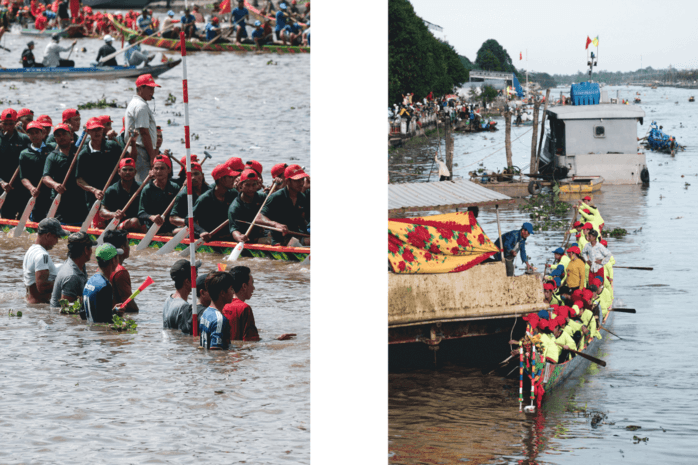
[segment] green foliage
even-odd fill
[[[17,311],[16,313],[12,310],[14,309],[9,309],[8,314],[9,317],[22,317],[22,311]]]
[[[483,70],[490,71],[503,71],[502,66],[500,62],[496,56],[489,50],[485,50],[481,53],[478,53],[478,64]]]
[[[476,68],[476,65],[470,61],[467,57],[460,55],[458,57],[465,68],[469,71]]]
[[[614,228],[613,230],[609,231],[604,231],[604,235],[610,236],[616,238],[621,238],[628,234],[628,231],[622,228]]]
[[[78,314],[81,308],[81,304],[80,300],[76,300],[72,303],[65,299],[60,299],[59,303],[61,307],[60,314]]]
[[[176,103],[176,96],[172,95],[174,94],[169,93],[165,103],[166,106],[170,106]]]
[[[135,332],[137,328],[137,324],[134,320],[130,319],[126,319],[119,316],[115,314],[113,317],[113,323],[109,327],[114,330],[121,331],[126,331],[131,333]]]
[[[436,96],[448,94],[468,80],[469,74],[461,59],[452,46],[435,38],[421,19],[417,16],[411,3],[405,0],[389,0],[389,104],[402,101],[402,94],[413,93],[416,100],[420,100],[433,91]]]
[[[95,102],[87,102],[83,104],[78,104],[78,110],[96,109],[113,108],[126,108],[125,105],[120,106],[114,98],[111,102],[107,102],[106,97],[103,95],[100,99]]]
[[[546,73],[540,72],[542,73],[529,73],[529,81],[538,83],[543,89],[548,88],[552,88],[557,86],[556,80],[550,75]]]
[[[479,67],[485,70],[495,71],[510,72],[517,74],[517,78],[520,79],[520,75],[514,66],[511,58],[506,50],[494,39],[489,39],[483,43],[477,53],[477,56],[475,62]],[[499,68],[495,68],[496,64],[498,64]],[[491,59],[493,55],[495,60]]]
[[[492,102],[497,97],[498,93],[498,91],[493,87],[489,85],[485,85],[483,89],[481,96],[483,100],[483,102]]]
[[[566,229],[570,225],[566,219],[567,212],[572,208],[568,203],[559,201],[558,196],[554,194],[541,194],[529,197],[526,202],[519,205],[519,209],[522,211],[530,212],[530,218],[536,231],[541,231],[556,230],[561,231]]]

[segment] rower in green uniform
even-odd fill
[[[166,234],[171,232],[173,228],[172,224],[168,220],[169,215],[163,219],[160,215],[164,212],[180,190],[178,186],[169,180],[171,172],[171,161],[168,156],[161,155],[157,155],[154,160],[152,171],[153,175],[153,179],[147,183],[141,192],[138,217],[141,223],[149,229],[154,222],[161,226],[158,234]]]
[[[14,219],[21,214],[30,196],[29,192],[21,187],[18,179],[11,185],[9,184],[19,164],[19,158],[22,151],[29,147],[31,142],[28,136],[15,130],[15,125],[18,118],[17,113],[14,109],[8,108],[3,111],[0,117],[1,130],[0,133],[0,188],[8,193],[5,201],[0,211],[3,218]],[[14,189],[14,193],[9,192]]]
[[[62,123],[57,125],[53,133],[58,147],[48,155],[44,168],[43,176],[43,183],[52,189],[51,201],[59,194],[62,194],[61,202],[56,213],[56,217],[61,223],[80,226],[88,214],[85,204],[84,192],[77,184],[74,172],[67,178],[64,188],[61,184],[66,178],[73,157],[77,156],[77,147],[72,144],[73,135],[71,126]]]
[[[87,122],[86,127],[90,140],[84,144],[83,148],[79,154],[75,174],[77,183],[85,192],[84,197],[88,212],[96,199],[103,200],[105,195],[102,190],[117,165],[122,151],[117,143],[104,138],[104,127],[98,118],[92,117]],[[117,182],[116,178],[111,182]]]
[[[228,219],[228,211],[232,203],[238,195],[238,191],[232,187],[236,178],[241,173],[233,170],[223,163],[215,167],[212,173],[213,178],[215,182],[215,187],[203,193],[198,199],[194,207],[194,218],[196,222],[204,231],[200,235],[207,243],[213,240],[232,240],[229,230],[224,228],[212,238],[210,232]]]
[[[45,218],[50,206],[50,189],[46,187],[39,189],[39,183],[42,177],[45,162],[49,154],[53,149],[43,142],[44,134],[44,128],[41,122],[37,121],[33,121],[27,125],[27,133],[31,142],[28,148],[21,152],[19,160],[20,173],[19,174],[21,182],[31,196],[37,197],[31,216],[31,221],[38,222]]]
[[[187,226],[188,220],[188,210],[187,189],[183,189],[177,194],[175,203],[168,222],[174,227],[173,233],[176,234],[183,228]],[[192,205],[196,204],[199,196],[211,189],[205,181],[202,168],[200,164],[196,162],[191,162],[192,176]],[[205,231],[195,224],[194,228],[196,236]]]
[[[263,228],[254,227],[248,235],[244,235],[250,225],[237,221],[253,222],[262,205],[265,197],[258,192],[259,175],[253,169],[246,169],[241,173],[238,187],[240,193],[232,203],[228,211],[229,225],[229,230],[235,242],[248,242],[270,244],[272,239],[266,237],[263,232]],[[260,213],[258,219],[254,224],[282,229],[284,234],[288,231],[286,226],[270,220],[264,214]]]
[[[105,227],[114,217],[118,217],[120,222],[116,229],[120,229],[142,233],[147,232],[147,228],[140,223],[138,216],[139,204],[138,200],[134,201],[126,212],[122,210],[140,186],[135,180],[136,170],[135,160],[128,158],[123,158],[119,165],[119,180],[107,188],[104,194],[104,198],[99,213],[99,217],[104,221],[97,227],[101,229]]]
[[[80,140],[78,133],[81,127],[81,116],[78,110],[70,108],[63,111],[62,114],[62,122],[71,128],[71,136],[73,145],[77,148],[79,146]],[[46,142],[47,144],[51,143],[55,144],[55,133],[50,135],[49,135]]]
[[[43,135],[43,141],[51,150],[55,150],[56,147],[55,142],[52,143],[48,141],[49,136],[51,136],[51,130],[53,126],[51,118],[47,115],[40,115],[35,121],[40,122],[43,127],[44,132]]]
[[[299,165],[291,165],[285,169],[284,175],[287,185],[282,190],[272,193],[261,213],[271,220],[286,226],[289,231],[307,233],[306,208],[305,194],[301,192],[304,182],[304,178],[309,177]],[[310,246],[310,237],[304,237],[300,241],[285,233],[272,231],[272,245],[285,245]]]

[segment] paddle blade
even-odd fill
[[[0,197],[0,209],[4,203],[7,196],[7,191],[4,191]]]
[[[36,197],[31,197],[28,202],[18,224],[13,231],[13,237],[20,237],[23,233],[27,222],[31,214],[34,207],[36,201]]]
[[[101,200],[96,200],[93,204],[87,217],[83,223],[80,230],[82,232],[86,232],[92,223],[95,216],[101,205]]]
[[[230,261],[235,261],[238,259],[244,248],[244,244],[243,242],[239,242],[233,250],[227,260]]]
[[[631,313],[635,314],[636,313],[636,309],[624,308],[612,308],[610,309],[611,311],[627,313]]]
[[[142,291],[152,284],[154,282],[150,276],[148,276],[145,281],[141,284],[138,289],[141,291]]]
[[[184,258],[188,257],[190,253],[190,249],[193,244],[195,251],[202,243],[203,245],[203,239],[199,238],[194,243],[189,245],[187,248],[180,252],[180,256]]]
[[[188,227],[186,227],[181,230],[161,248],[155,253],[158,255],[164,255],[174,251],[176,247],[188,234]]]
[[[154,223],[148,231],[144,238],[141,241],[136,248],[136,251],[141,251],[147,248],[152,240],[159,230],[160,226]]]
[[[47,218],[54,218],[61,200],[61,194],[58,194],[53,201],[47,215]]]
[[[119,219],[115,218],[110,221],[110,222],[99,237],[97,241],[98,245],[99,245],[103,244],[104,240],[104,234],[108,231],[116,229],[116,228],[118,224],[118,220]]]

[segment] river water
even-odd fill
[[[646,115],[643,125],[638,125],[638,137],[643,137],[654,119],[688,148],[675,156],[646,152],[651,181],[650,186],[605,186],[593,196],[608,226],[625,228],[630,234],[621,239],[609,239],[609,248],[619,266],[653,267],[655,271],[615,270],[615,307],[637,308],[637,314],[616,313],[610,329],[624,339],[620,340],[605,332],[598,356],[608,363],[606,369],[592,365],[547,399],[539,415],[528,415],[518,412],[518,373],[505,377],[514,364],[501,371],[489,373],[507,355],[509,334],[487,341],[466,341],[446,345],[438,352],[439,364],[434,367],[432,354],[425,347],[391,348],[389,384],[389,463],[548,463],[552,464],[625,463],[695,463],[695,439],[698,432],[698,407],[693,396],[698,377],[698,368],[686,351],[692,347],[696,318],[693,302],[698,298],[690,242],[697,224],[698,154],[698,108],[687,100],[696,91],[667,88],[610,87],[608,95],[631,99],[639,92]],[[455,136],[454,173],[464,175],[483,158],[504,144],[504,130],[493,133]],[[538,232],[527,240],[527,254],[539,269],[562,242],[563,232]],[[400,163],[391,164],[391,170],[409,172],[406,166],[418,166],[427,173],[431,163],[427,158],[428,146],[402,151]],[[500,210],[503,233],[518,228],[529,216],[512,206]],[[514,164],[523,168],[530,158],[530,132],[513,145]],[[479,221],[491,238],[496,236],[497,226],[493,209],[481,209]],[[488,169],[500,169],[507,164],[503,150],[483,161]],[[591,421],[596,412],[607,417],[593,428]],[[530,129],[513,128],[512,139]],[[390,173],[394,180],[409,179]],[[424,181],[427,175],[408,178]],[[517,275],[524,270],[518,262]],[[627,426],[641,426],[634,431]]]
[[[245,258],[238,263],[252,268],[256,290],[250,301],[262,341],[237,345],[229,351],[207,353],[197,348],[199,341],[175,331],[162,329],[162,306],[166,296],[175,290],[168,271],[179,255],[157,257],[152,249],[136,253],[126,262],[135,287],[149,275],[156,282],[136,299],[142,311],[133,317],[138,324],[136,334],[119,334],[60,314],[44,305],[26,305],[21,274],[23,256],[34,237],[16,240],[0,236],[0,343],[4,350],[0,362],[0,445],[0,463],[192,463],[197,462],[308,463],[310,446],[310,269],[297,263]],[[297,163],[309,170],[310,116],[309,56],[201,53],[188,55],[190,124],[193,135],[192,153],[210,152],[214,158],[203,166],[208,183],[214,166],[232,156],[261,161],[267,183],[272,165],[278,162]],[[2,99],[17,110],[28,106],[38,115],[46,113],[57,123],[63,110],[104,96],[125,105],[135,92],[133,80],[78,80],[63,82],[1,82]],[[151,107],[164,131],[165,144],[178,158],[184,155],[181,65],[155,80],[160,84]],[[2,43],[13,52],[3,52],[5,67],[15,67],[27,38],[7,33]],[[80,38],[77,45],[88,50],[72,54],[77,66],[89,66],[102,41]],[[83,125],[90,116],[110,114],[120,131],[123,108],[81,111]],[[200,272],[211,272],[223,259],[221,255],[197,254],[203,262]],[[64,242],[50,252],[55,263],[67,256]],[[38,39],[34,55],[40,60],[48,40]],[[296,339],[278,342],[272,338],[285,333],[297,333]],[[7,316],[9,308],[24,312],[21,318]],[[169,93],[177,98],[173,106],[164,105]],[[87,266],[89,276],[97,271],[94,261]]]

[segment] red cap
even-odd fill
[[[157,155],[154,160],[154,164],[160,162],[166,164],[170,169],[171,170],[172,169],[172,165],[171,161],[169,157],[165,155]]]
[[[551,283],[547,283],[546,281],[543,286],[544,290],[555,290],[555,285]]]
[[[38,129],[43,131],[43,126],[41,122],[35,121],[33,121],[29,123],[26,128],[27,130],[34,129]]]
[[[78,110],[74,109],[67,109],[63,111],[62,116],[62,122],[66,122],[67,120],[71,118],[79,115],[79,114]]]
[[[192,172],[194,171],[198,171],[202,173],[204,173],[200,164],[196,162],[192,162],[191,165]]]
[[[252,169],[258,173],[260,176],[261,174],[263,169],[261,163],[258,162],[254,160],[251,160],[245,163],[245,169]]]
[[[45,127],[52,127],[52,119],[47,115],[40,115],[36,120],[36,121],[41,123]]]
[[[97,117],[93,117],[87,120],[86,127],[87,130],[98,129],[102,129],[105,127],[104,126]]]
[[[214,23],[218,23],[219,21],[219,19],[218,18],[214,16],[215,17],[211,18],[211,22]]]
[[[27,108],[23,108],[17,113],[17,117],[20,118],[25,116],[32,115],[34,112],[31,110]]]
[[[571,296],[572,300],[576,302],[577,301],[581,301],[582,297],[582,290],[580,289],[574,290]]]
[[[1,115],[1,119],[4,121],[5,120],[17,121],[17,113],[14,109],[10,108],[8,108],[3,111]]]
[[[607,248],[608,244],[607,240],[601,240],[600,242],[605,248],[606,246]]]
[[[272,177],[274,178],[285,175],[284,174],[284,172],[288,165],[284,163],[279,163],[275,165],[274,166],[271,170]]]
[[[240,182],[241,182],[249,180],[255,180],[259,179],[259,175],[254,170],[250,169],[246,169],[241,173],[240,178]]]
[[[592,200],[590,196],[585,196],[582,200],[586,201],[590,201]]]
[[[581,254],[579,247],[575,246],[573,246],[569,248],[568,247],[567,252],[572,252],[578,254],[578,255]]]
[[[555,313],[559,316],[557,317],[562,317],[563,319],[568,317],[570,309],[566,306],[560,306],[556,309]]]
[[[581,223],[580,221],[575,221],[575,224],[574,222],[573,226],[575,229],[583,225]]]
[[[596,285],[598,287],[602,286],[601,285],[601,281],[597,278],[593,278],[591,281],[591,284]]]
[[[589,214],[591,214],[590,210],[586,209],[582,211],[584,211],[584,213]]]
[[[245,168],[245,166],[241,158],[235,157],[233,157],[226,161],[225,165],[232,169],[233,171],[242,172]]]
[[[106,126],[106,124],[111,123],[113,123],[113,121],[110,117],[109,115],[101,115],[103,116],[98,116],[97,118],[102,124]]]
[[[232,176],[230,177],[236,176],[240,174],[239,172],[234,172],[231,168],[224,164],[219,164],[214,168],[212,172],[212,176],[215,181],[225,176]]]
[[[146,74],[139,76],[137,80],[136,81],[136,87],[146,86],[153,87],[161,87],[161,86],[155,83],[153,78],[151,74]]]
[[[287,179],[291,179],[296,180],[304,178],[309,177],[303,170],[299,165],[293,164],[295,165],[291,165],[285,169],[284,176]]]
[[[584,289],[582,292],[582,297],[584,301],[589,302],[591,301],[593,297],[593,293],[592,291],[588,289]]]
[[[61,124],[56,125],[54,129],[54,133],[59,130],[63,130],[69,133],[72,133],[72,128],[68,125],[64,123],[59,123]]]
[[[194,162],[198,162],[198,156],[195,154],[191,154],[191,159],[192,163]],[[180,159],[180,161],[182,165],[186,166],[186,155]]]
[[[593,229],[593,227],[591,223],[588,222],[586,223],[582,226],[582,229]]]
[[[120,161],[119,165],[119,169],[126,167],[131,167],[135,169],[136,167],[135,162],[136,161],[131,158],[124,158]]]

